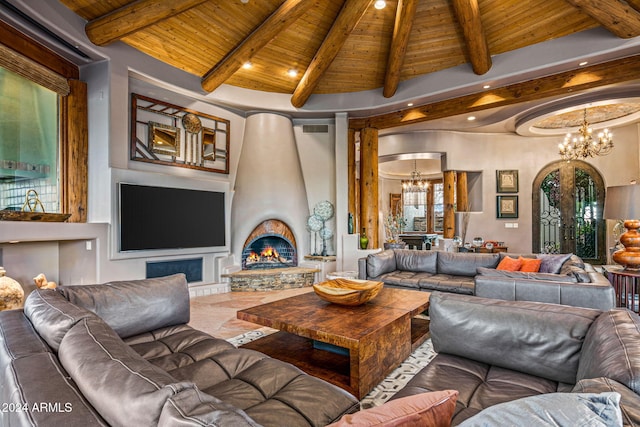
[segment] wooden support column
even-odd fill
[[[348,167],[347,171],[348,179],[348,214],[352,214],[354,228],[353,229],[354,234],[358,232],[357,200],[357,196],[356,163],[356,154],[355,129],[349,128],[348,133],[347,149],[348,151]]]
[[[378,236],[378,214],[379,210],[378,203],[378,130],[374,128],[363,128],[360,132],[360,211],[359,232],[364,231],[369,240],[369,248],[379,247]]]
[[[468,191],[467,176],[467,171],[458,171],[456,174],[456,208],[457,212],[467,212],[469,209]]]
[[[435,227],[435,215],[433,207],[434,205],[434,188],[435,182],[429,182],[427,190],[426,199],[427,197],[426,204],[427,207],[426,212],[427,233],[434,233]]]
[[[455,212],[454,208],[455,190],[455,171],[443,171],[443,202],[444,206],[443,229],[443,238],[453,238],[455,231]]]

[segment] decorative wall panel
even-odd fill
[[[229,120],[224,119],[136,94],[132,94],[131,123],[131,159],[133,160],[229,174],[230,124]]]

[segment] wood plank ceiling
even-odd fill
[[[263,91],[292,94],[291,104],[301,108],[312,94],[333,94],[378,89],[388,98],[395,93],[398,83],[411,78],[468,63],[470,73],[483,74],[491,69],[491,56],[600,26],[621,38],[640,36],[640,0],[387,0],[385,9],[375,9],[373,0],[247,0],[60,0],[63,4],[87,21],[86,32],[92,42],[101,46],[121,41],[153,57],[201,78],[203,88],[210,93],[223,84]],[[298,70],[296,78],[288,75],[290,69]],[[246,62],[251,62],[252,68],[242,68]]]

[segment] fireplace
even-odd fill
[[[241,261],[242,270],[285,268],[297,266],[297,249],[295,239],[291,230],[284,222],[276,219],[271,219],[261,222],[250,234],[243,246]]]

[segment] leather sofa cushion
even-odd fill
[[[188,323],[190,318],[190,311],[188,287],[184,273],[158,278],[127,281],[119,281],[96,285],[64,286],[57,288],[70,302],[95,313],[117,332],[119,336],[124,338],[168,326]]]
[[[381,252],[373,254],[368,254],[366,264],[368,278],[376,278],[383,274],[395,271],[396,269],[396,259],[394,250],[386,250]]]
[[[625,309],[614,309],[600,315],[589,330],[582,351],[577,376],[578,380],[591,378],[606,377],[618,381],[640,395],[640,318],[634,313]]]
[[[424,251],[401,249],[399,249],[395,250],[396,264],[396,270],[415,272],[424,272],[432,274],[437,274],[437,267],[438,251]]]
[[[66,333],[79,321],[85,318],[96,316],[89,311],[73,304],[68,301],[60,294],[52,289],[34,289],[27,298],[24,305],[24,313],[38,333],[54,351],[58,350],[61,341]]]
[[[476,272],[480,275],[494,277],[505,277],[523,279],[543,280],[547,281],[566,282],[575,283],[578,281],[576,277],[572,275],[571,276],[559,274],[544,273],[500,270],[489,268],[479,267]]]
[[[498,254],[455,253],[439,251],[437,261],[437,272],[440,274],[447,274],[455,276],[476,276],[478,267],[496,268],[500,259]]]
[[[474,278],[466,276],[456,276],[445,274],[437,274],[422,278],[418,282],[421,290],[430,291],[436,291],[451,292],[461,294],[470,295],[474,295]]]
[[[614,392],[619,393],[621,397],[620,402],[620,407],[623,420],[623,425],[628,426],[636,426],[640,425],[640,395],[635,393],[625,386],[616,381],[609,378],[601,377],[602,378],[586,379],[581,380],[574,386],[573,392],[582,393],[593,393]]]
[[[227,350],[236,348],[226,340],[219,339],[186,325],[178,325],[159,329],[143,334],[131,337],[125,338],[124,342],[129,345],[146,360],[172,374],[173,370],[184,367],[190,370],[189,366]]]
[[[430,273],[415,272],[403,271],[396,270],[396,271],[382,275],[379,279],[384,281],[385,285],[393,285],[400,286],[406,288],[420,289],[420,281],[427,278],[428,278],[434,275]]]
[[[306,374],[294,366],[247,349],[224,352],[210,362],[217,363],[227,374],[229,379],[207,387],[200,387],[204,392],[245,411],[257,423],[267,426],[294,426],[299,425],[321,427],[336,421],[346,413],[351,413],[359,408],[359,402],[347,392],[324,381]],[[323,405],[318,405],[318,401],[322,401]]]
[[[86,318],[77,323],[64,337],[59,347],[59,359],[84,396],[109,424],[118,425],[156,426],[165,403],[169,397],[187,388],[194,388],[192,383],[179,383],[167,373],[146,361],[125,344],[110,327],[99,319],[93,318]]]
[[[559,391],[561,385],[554,381],[511,370],[501,368],[450,354],[440,353],[424,368],[420,371],[397,393],[391,398],[394,400],[405,396],[432,391],[453,389],[459,392],[452,424],[453,426],[489,407],[498,404],[520,398]]]
[[[597,310],[559,305],[520,301],[504,301],[463,295],[434,292],[430,298],[430,330],[435,352],[452,354],[564,383],[575,384],[581,349],[590,326],[601,312]]]

